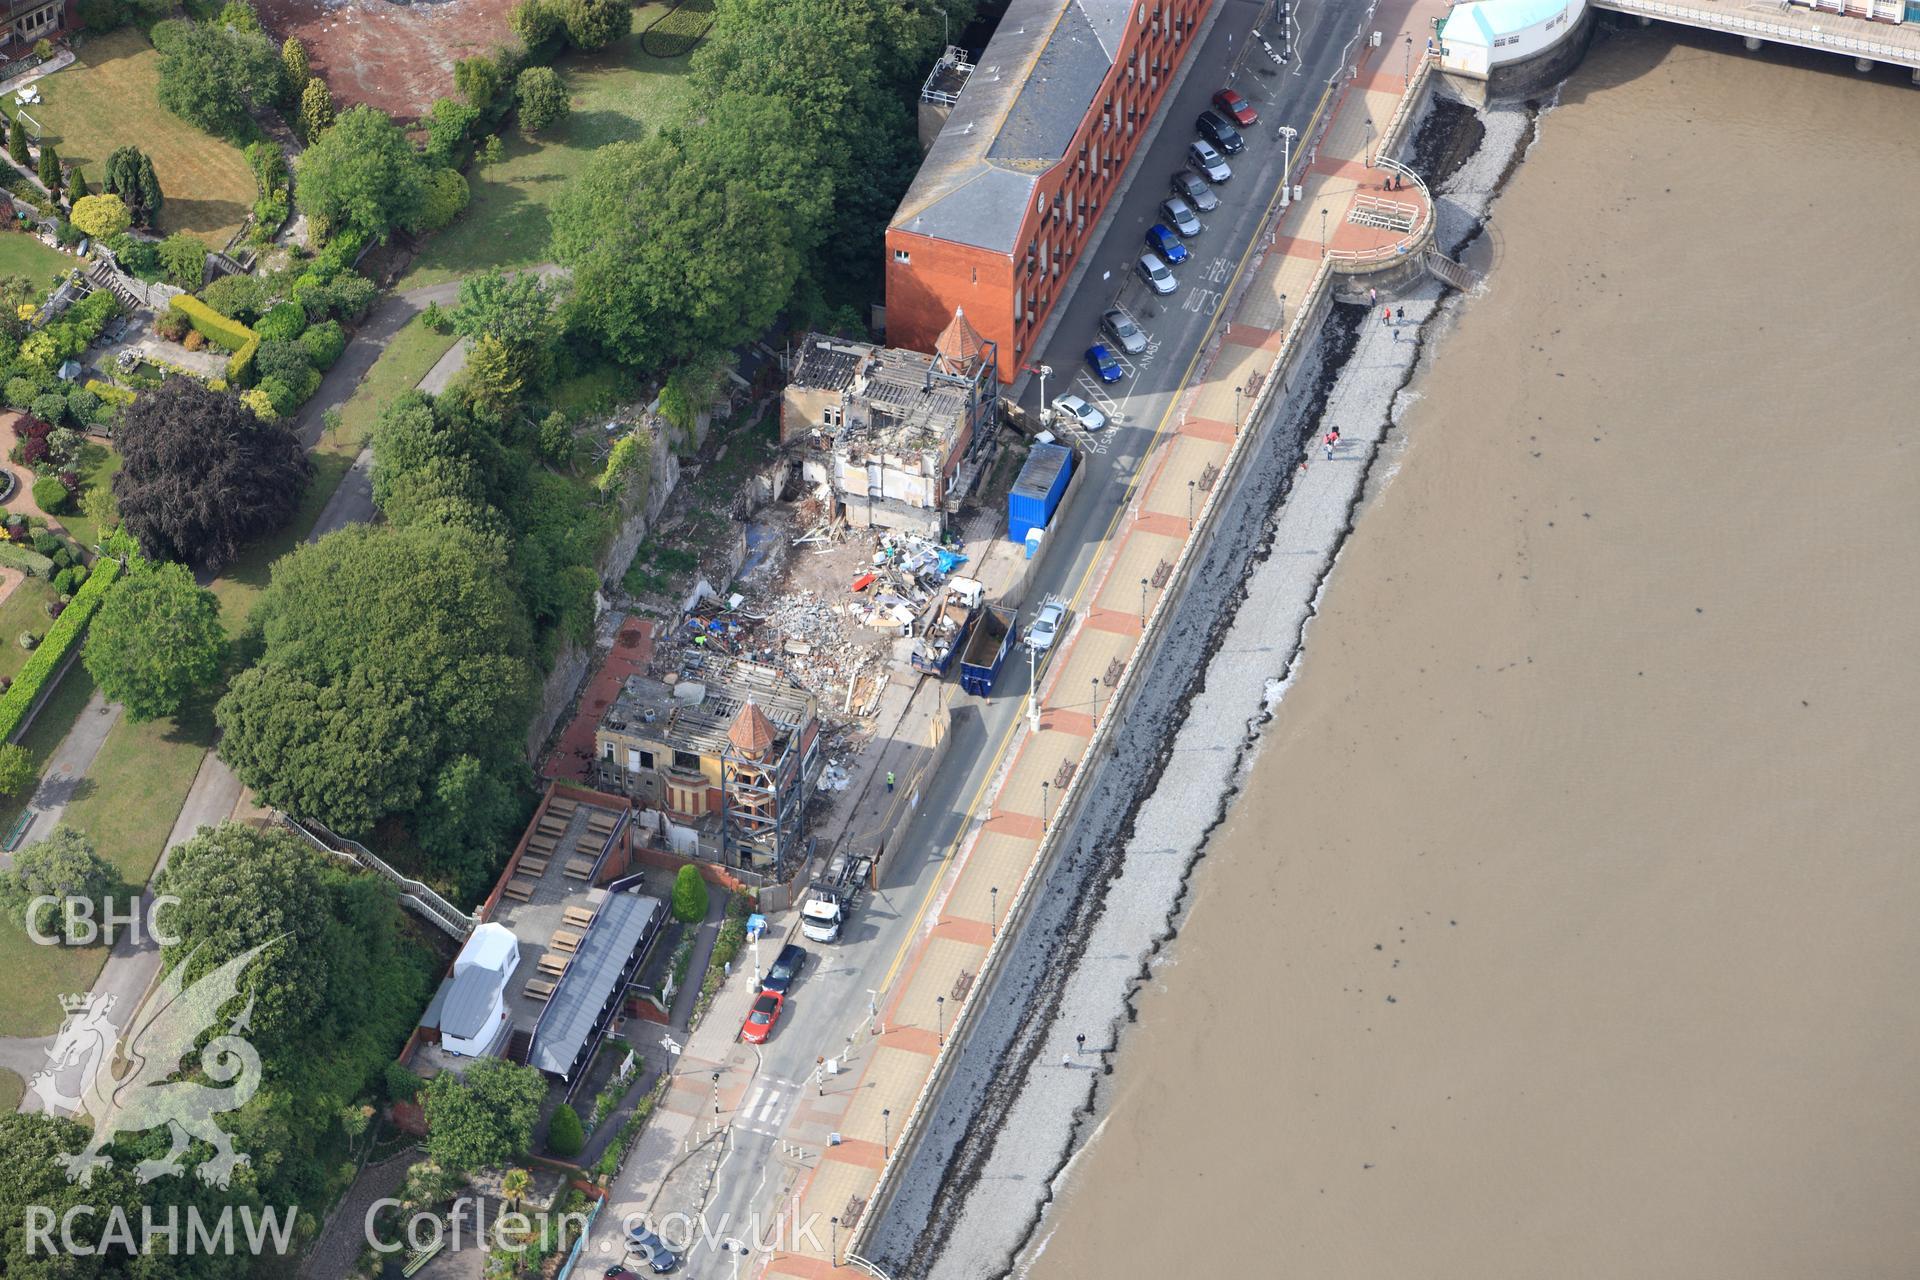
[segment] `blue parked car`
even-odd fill
[[[1086,353],[1087,363],[1101,382],[1112,383],[1121,380],[1124,375],[1123,368],[1113,353],[1106,345],[1097,343],[1089,348]]]
[[[1170,228],[1163,224],[1156,223],[1148,231],[1145,238],[1147,247],[1159,254],[1169,264],[1178,264],[1185,261],[1189,255],[1189,250]]]

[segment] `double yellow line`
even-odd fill
[[[946,875],[945,870],[967,834],[971,816],[979,810],[1021,725],[1020,717],[1015,717],[1002,735],[986,773],[965,810],[961,826],[941,859],[942,870],[933,877],[878,991],[889,992]],[[1110,544],[1152,457],[1173,419],[1174,411],[1188,390],[1199,361],[1207,349],[1224,315],[1224,307],[1214,313],[1139,461],[1101,539],[1101,545]],[[1071,598],[1071,609],[1078,614],[1088,587],[1102,563],[1102,556],[1096,554],[1082,573]],[[1242,255],[1222,299],[1232,295],[1261,241],[1258,229]],[[1301,138],[1311,138],[1331,96],[1333,84],[1326,85]],[[1282,193],[1291,184],[1291,172],[1301,164],[1301,149],[1291,153],[1281,186]],[[1260,222],[1261,230],[1271,220],[1281,193],[1275,193]]]

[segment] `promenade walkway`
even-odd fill
[[[1387,33],[1381,50],[1362,50],[1360,65],[1331,87],[1294,143],[1293,180],[1303,192],[1229,279],[1189,283],[1181,304],[1223,308],[1197,375],[1162,422],[1141,480],[1116,515],[1103,552],[1072,596],[1073,626],[1043,677],[1038,729],[1023,724],[1003,745],[924,920],[887,981],[875,1037],[856,1058],[854,1083],[832,1090],[839,1144],[828,1146],[796,1184],[790,1207],[799,1221],[839,1219],[835,1239],[774,1254],[769,1274],[810,1278],[854,1272],[844,1261],[884,1169],[934,1074],[939,1055],[981,980],[1001,925],[1015,909],[1016,896],[1048,853],[1045,837],[1095,737],[1196,525],[1204,522],[1243,423],[1249,420],[1289,343],[1313,340],[1301,316],[1318,317],[1321,300],[1336,284],[1330,258],[1391,251],[1406,231],[1349,217],[1356,208],[1390,200],[1412,206],[1413,221],[1431,217],[1426,195],[1412,184],[1386,191],[1386,172],[1369,163],[1405,92],[1423,78],[1415,50],[1420,50],[1442,3],[1382,3],[1369,27]]]

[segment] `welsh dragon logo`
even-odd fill
[[[275,938],[229,960],[188,986],[184,981],[192,956],[176,963],[121,1038],[110,1018],[115,997],[87,995],[61,997],[68,1016],[49,1054],[49,1063],[28,1085],[49,1112],[86,1113],[93,1120],[93,1135],[83,1151],[55,1156],[71,1181],[90,1186],[94,1171],[113,1163],[104,1150],[118,1135],[167,1126],[171,1135],[171,1149],[160,1159],[141,1161],[135,1168],[140,1183],[186,1170],[181,1158],[193,1138],[211,1145],[216,1153],[196,1169],[203,1181],[226,1189],[236,1167],[250,1162],[213,1118],[244,1105],[256,1092],[262,1071],[258,1052],[243,1036],[253,1009],[252,997],[221,1033],[208,1040],[197,1052],[201,1071],[220,1088],[196,1081],[172,1080],[200,1037],[220,1020],[220,1009],[236,996],[242,972]],[[65,1093],[60,1077],[78,1071],[77,1094]]]

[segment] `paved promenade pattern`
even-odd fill
[[[1294,182],[1303,189],[1264,248],[1257,244],[1233,279],[1218,281],[1214,301],[1238,302],[1229,322],[1222,322],[1201,373],[1162,424],[1141,482],[1115,515],[1107,548],[1072,597],[1074,624],[1043,674],[1037,728],[1023,725],[1004,745],[952,860],[954,870],[936,884],[931,909],[897,965],[849,1082],[838,1081],[813,1106],[829,1110],[839,1143],[825,1146],[795,1183],[790,1203],[796,1221],[840,1223],[820,1248],[802,1237],[770,1259],[769,1273],[808,1278],[851,1272],[845,1261],[852,1234],[952,1029],[981,974],[1017,891],[1037,865],[1059,800],[1083,764],[1089,745],[1196,524],[1204,518],[1240,429],[1263,381],[1287,355],[1285,342],[1312,339],[1287,330],[1319,291],[1329,288],[1327,252],[1375,250],[1398,234],[1350,220],[1347,214],[1366,199],[1412,199],[1415,191],[1386,191],[1386,171],[1371,166],[1372,150],[1418,68],[1417,58],[1441,4],[1381,5],[1371,25],[1389,36],[1321,100],[1321,108],[1295,141]]]

